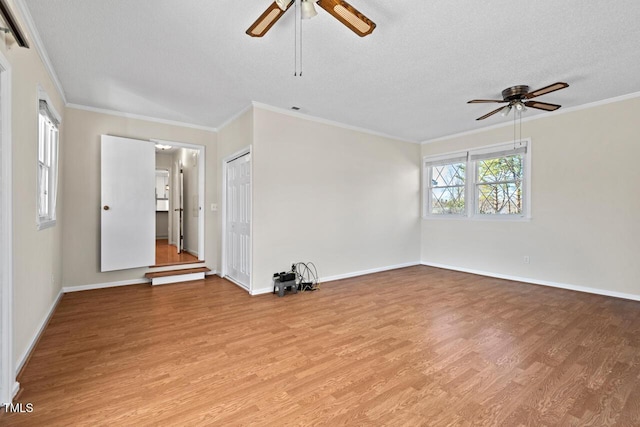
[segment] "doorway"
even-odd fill
[[[102,135],[101,160],[101,189],[102,193],[101,228],[101,271],[109,271],[143,267],[156,266],[156,212],[158,204],[166,207],[167,200],[157,200],[152,188],[156,187],[156,154],[158,150],[174,151],[165,170],[169,170],[169,189],[175,185],[170,178],[183,171],[185,184],[184,207],[184,233],[177,237],[179,242],[184,235],[184,248],[199,262],[204,262],[204,209],[205,146],[158,140],[144,140]],[[175,195],[167,197],[169,204],[169,231],[166,237],[170,244],[175,244],[175,230],[179,229],[175,223]]]
[[[251,232],[252,216],[251,212],[252,206],[251,156],[250,147],[223,160],[223,222],[222,275],[247,290],[251,293]]]
[[[165,141],[159,142],[154,140],[156,147],[156,259],[155,266],[161,266],[193,263],[204,261],[204,241],[203,237],[204,223],[204,147]]]

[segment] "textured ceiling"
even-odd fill
[[[378,24],[371,36],[359,38],[318,6],[318,16],[303,23],[303,77],[294,77],[294,14],[292,9],[261,39],[248,37],[244,32],[269,4],[269,0],[64,0],[24,0],[70,103],[217,128],[254,101],[282,108],[300,106],[303,113],[418,142],[509,121],[498,114],[480,123],[474,119],[495,108],[492,104],[466,105],[467,99],[500,97],[501,89],[523,83],[535,89],[557,81],[568,81],[570,88],[538,98],[542,101],[561,104],[566,108],[640,91],[640,0],[598,1],[570,0],[511,1],[507,0],[412,1],[350,0],[351,4]],[[530,109],[526,115],[550,114]]]

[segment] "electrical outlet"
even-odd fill
[[[526,264],[530,264],[530,257],[528,256],[524,256],[523,261]]]

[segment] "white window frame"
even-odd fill
[[[36,221],[37,229],[40,230],[55,226],[56,222],[56,204],[58,184],[59,138],[59,128],[61,121],[60,116],[55,109],[47,93],[39,85],[38,90],[37,110],[38,118],[38,131],[36,169],[36,184],[37,188],[36,199]],[[46,205],[44,212],[41,203],[42,186],[41,172],[42,169],[46,170]]]
[[[448,213],[438,214],[432,213],[432,188],[431,184],[433,175],[433,167],[451,164],[464,163],[468,163],[468,152],[455,152],[443,155],[429,156],[423,159],[423,210],[423,217],[436,218],[446,218],[450,219],[455,218],[459,219],[464,218],[468,215],[469,195],[468,189],[469,173],[468,166],[465,170],[465,189],[464,193],[465,208],[464,213],[457,214],[455,213]]]
[[[527,138],[516,142],[512,141],[468,150],[463,152],[455,152],[431,156],[424,156],[423,161],[423,219],[462,219],[500,221],[527,221],[531,219],[531,139]],[[478,162],[484,159],[495,158],[515,154],[523,154],[522,193],[522,212],[518,214],[479,214],[478,179]],[[431,214],[432,205],[430,180],[433,166],[458,162],[462,156],[466,156],[465,199],[465,214]]]

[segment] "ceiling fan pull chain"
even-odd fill
[[[298,42],[298,28],[297,30],[298,22],[297,16],[298,14],[298,0],[294,0],[294,76],[297,76],[297,68],[298,60],[297,62]]]

